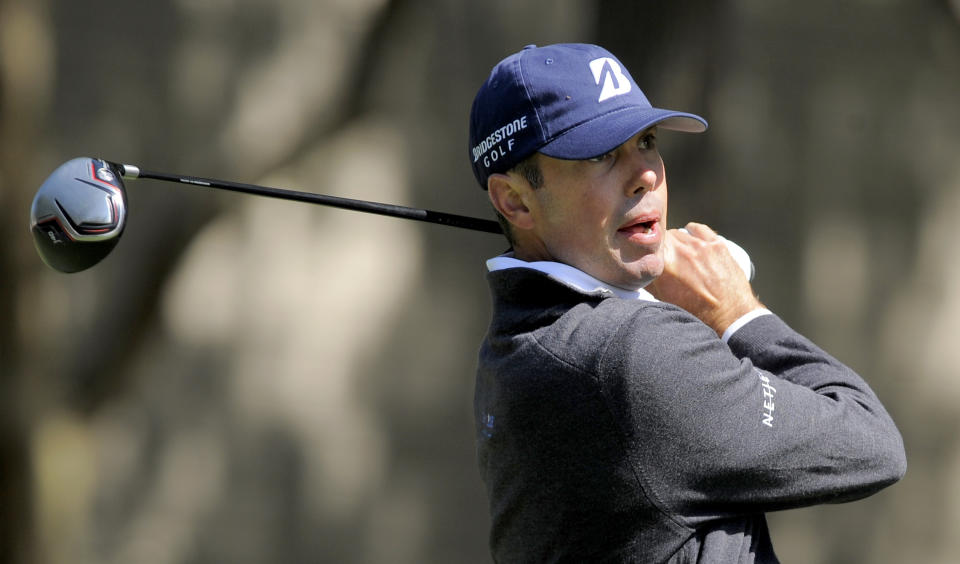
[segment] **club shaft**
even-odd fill
[[[133,165],[117,164],[117,168],[127,178],[143,178],[213,188],[332,207],[444,225],[466,229],[491,233],[502,233],[502,229],[496,221],[397,205],[298,191],[199,177],[179,175],[145,170]]]

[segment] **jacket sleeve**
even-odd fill
[[[903,477],[906,465],[901,436],[881,403],[862,378],[771,314],[751,321],[724,343],[708,328],[681,309],[659,306],[642,310],[623,323],[607,348],[598,371],[602,390],[614,418],[621,426],[637,479],[662,510],[692,526],[707,520],[830,502],[850,501],[870,495]]]

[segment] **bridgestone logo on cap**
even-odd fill
[[[595,83],[600,86],[602,78],[603,80],[602,87],[598,102],[623,94],[628,93],[632,87],[630,81],[624,74],[621,67],[616,60],[608,57],[602,57],[589,62],[590,68],[593,74]]]
[[[512,139],[513,135],[522,130],[527,128],[527,115],[512,121],[498,128],[478,144],[472,148],[472,153],[474,158],[473,162],[476,162],[493,149],[497,149],[484,159],[484,166],[489,167],[491,163],[496,161],[508,152],[512,151],[515,140]],[[498,144],[507,139],[507,148],[505,152]]]

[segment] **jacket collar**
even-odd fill
[[[603,282],[578,269],[566,264],[552,261],[543,261],[529,262],[514,258],[512,251],[490,259],[486,263],[489,272],[514,268],[525,268],[535,270],[546,274],[551,278],[567,286],[584,293],[589,294],[618,297],[622,299],[636,299],[654,302],[658,301],[654,296],[644,289],[632,290],[623,289]]]

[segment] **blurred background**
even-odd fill
[[[960,4],[957,0],[709,1],[217,0],[120,1],[0,0],[0,561],[18,563],[488,562],[486,497],[475,465],[471,406],[476,350],[490,316],[483,261],[506,248],[499,236],[151,181],[128,181],[130,215],[124,238],[106,261],[85,272],[64,276],[45,267],[35,253],[26,224],[36,187],[61,163],[76,156],[98,156],[151,169],[307,190],[487,217],[492,214],[469,169],[466,137],[470,101],[493,64],[528,43],[599,42],[620,57],[655,104],[702,114],[712,123],[704,136],[660,135],[671,189],[671,224],[703,220],[748,249],[759,271],[754,285],[762,300],[798,329],[862,373],[889,407],[905,438],[910,468],[904,481],[865,501],[770,515],[775,547],[785,563],[955,562],[960,549],[960,230]]]

